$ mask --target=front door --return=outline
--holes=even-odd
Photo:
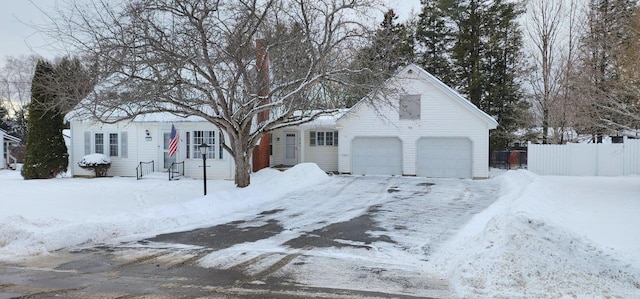
[[[170,132],[168,131],[163,133],[163,169],[167,170],[171,165],[172,163],[176,162],[176,160],[177,152],[173,157],[169,157],[168,151],[169,151],[170,136]]]
[[[297,137],[295,132],[285,132],[285,147],[284,160],[284,164],[289,166],[294,165],[298,163],[297,158]]]

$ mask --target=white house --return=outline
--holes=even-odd
[[[415,64],[406,67],[385,83],[397,93],[384,98],[380,96],[375,100],[364,99],[348,110],[324,119],[297,127],[293,127],[275,131],[272,136],[272,165],[291,165],[301,162],[316,162],[323,170],[343,173],[377,175],[412,175],[430,177],[475,178],[488,178],[489,130],[497,128],[497,122],[452,89]]]
[[[222,149],[222,143],[228,139],[225,134],[209,122],[194,116],[186,118],[179,117],[166,113],[157,113],[139,116],[130,121],[123,121],[112,124],[101,123],[89,117],[80,117],[72,113],[66,117],[70,124],[71,134],[71,145],[69,149],[71,174],[75,176],[92,176],[94,172],[79,167],[78,163],[85,154],[101,153],[111,157],[112,163],[107,175],[114,176],[136,176],[136,167],[142,162],[154,161],[155,171],[166,171],[173,162],[184,162],[184,172],[187,177],[203,177],[202,158],[198,146],[204,142],[210,146],[207,156],[207,178],[229,179],[234,177],[233,159],[227,152]],[[178,152],[170,158],[168,152],[172,124],[176,129],[179,136]]]
[[[11,147],[15,147],[22,141],[18,138],[10,135],[4,130],[0,128],[0,140],[2,140],[2,146],[0,146],[0,169],[9,168],[15,169],[17,161],[11,154]]]
[[[289,166],[304,162],[315,162],[323,171],[369,175],[404,175],[432,177],[469,178],[488,178],[489,130],[496,128],[497,122],[449,87],[413,63],[386,82],[387,86],[398,92],[386,97],[379,96],[371,100],[364,99],[349,109],[341,110],[333,114],[323,116],[310,123],[280,129],[273,132],[270,139],[271,147],[270,166]],[[108,175],[134,176],[139,163],[154,160],[157,172],[165,170],[174,162],[184,162],[185,175],[192,177],[202,177],[202,159],[197,146],[204,142],[212,147],[207,159],[207,178],[233,178],[235,169],[232,157],[222,149],[222,142],[229,139],[218,128],[198,117],[183,118],[167,114],[157,113],[138,117],[131,121],[103,124],[89,118],[68,116],[71,126],[71,140],[70,157],[73,175],[92,175],[91,171],[80,168],[77,164],[85,154],[102,153],[111,157],[112,165]],[[175,126],[180,136],[177,155],[173,157],[168,156],[171,125]]]
[[[338,151],[339,135],[336,120],[349,110],[343,109],[329,115],[324,115],[311,122],[297,126],[293,126],[277,130],[273,132],[270,139],[271,145],[271,153],[270,162],[271,166],[291,166],[303,162],[314,162],[323,170],[329,172],[338,172]]]

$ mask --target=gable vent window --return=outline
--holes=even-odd
[[[419,120],[421,117],[421,106],[420,95],[405,95],[400,97],[399,104],[399,116],[400,120]]]

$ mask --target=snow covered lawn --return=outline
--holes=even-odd
[[[223,265],[241,251],[298,250],[304,260],[303,266],[291,273],[299,282],[311,285],[355,289],[380,289],[389,292],[422,296],[433,294],[432,289],[442,286],[451,297],[549,298],[640,297],[640,177],[541,177],[526,171],[509,171],[484,181],[383,177],[327,176],[312,164],[303,164],[284,172],[267,169],[253,175],[251,187],[236,190],[231,181],[208,181],[209,196],[201,197],[202,181],[187,179],[169,182],[166,178],[151,178],[138,181],[133,178],[22,180],[17,171],[0,170],[0,262],[14,262],[66,248],[139,239],[162,233],[249,219],[261,211],[283,209],[282,215],[273,215],[287,229],[277,236],[257,242],[246,248],[241,244],[203,258],[199,263],[207,268]],[[356,247],[367,244],[340,241],[354,246],[317,248],[312,250],[283,248],[280,241],[303,236],[319,224],[327,225],[346,221],[371,210],[380,230],[375,232],[380,239],[389,238],[395,242],[376,241],[364,249]],[[320,201],[312,194],[321,194],[324,190],[335,197]],[[437,217],[452,212],[463,223],[449,222],[451,217]],[[340,272],[338,277],[317,273]],[[333,217],[338,209],[341,217]],[[446,210],[449,205],[457,209]]]

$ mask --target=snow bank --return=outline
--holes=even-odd
[[[637,240],[636,230],[640,223],[637,216],[640,210],[638,190],[626,194],[613,189],[616,195],[608,199],[605,194],[584,187],[585,178],[541,177],[526,171],[511,171],[495,179],[502,181],[502,195],[491,207],[479,214],[445,246],[436,253],[432,260],[436,266],[450,281],[452,290],[461,298],[493,297],[504,298],[592,298],[613,297],[640,298],[640,244]],[[624,224],[592,222],[599,215],[610,220],[621,216]],[[614,179],[598,178],[592,180],[592,188],[602,190],[598,184],[606,184]],[[609,235],[598,238],[595,229],[610,231]],[[619,211],[602,211],[600,207],[618,207]],[[580,212],[582,203],[591,213]],[[572,180],[582,182],[581,186],[570,184]],[[616,178],[622,180],[635,178]]]
[[[1,181],[11,181],[10,194],[22,194],[16,199],[3,198],[1,202],[6,209],[0,212],[0,261],[13,261],[83,244],[89,244],[155,235],[160,233],[224,223],[226,217],[233,216],[260,205],[280,198],[290,192],[317,184],[329,178],[316,164],[304,163],[283,172],[272,169],[264,169],[252,175],[252,184],[245,188],[234,188],[229,181],[211,181],[210,193],[206,196],[196,196],[202,185],[202,180],[181,180],[173,184],[164,180],[137,181],[133,178],[115,178],[93,179],[67,178],[34,182],[21,180],[17,175],[0,177]],[[165,202],[156,202],[156,198],[163,198]]]

